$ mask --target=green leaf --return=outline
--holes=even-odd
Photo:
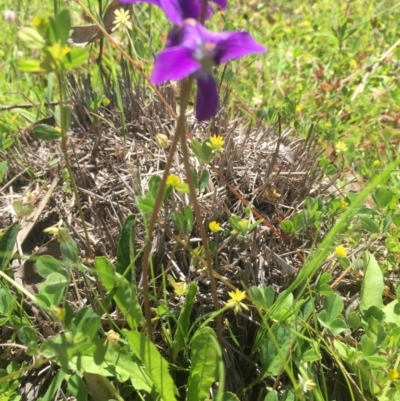
[[[72,48],[64,57],[62,61],[62,65],[64,69],[68,70],[73,69],[79,67],[84,63],[87,61],[89,54],[86,48],[81,48],[75,47],[77,48]]]
[[[0,288],[0,314],[3,315],[7,315],[11,312],[12,298],[9,292],[7,292],[4,288]],[[0,325],[1,327],[1,323]]]
[[[46,124],[39,124],[34,127],[33,132],[34,137],[38,139],[45,140],[56,140],[60,138],[61,138],[61,132],[57,131],[55,128],[50,126]]]
[[[371,219],[365,216],[360,216],[361,224],[363,228],[370,232],[375,234],[379,234],[380,232],[379,226]]]
[[[138,57],[144,59],[146,58],[146,50],[144,46],[144,44],[142,40],[138,38],[134,42],[134,47],[136,51]]]
[[[28,216],[33,213],[35,207],[30,204],[24,204],[22,201],[18,200],[19,201],[14,201],[12,204],[12,206],[15,212],[19,218]]]
[[[124,316],[130,328],[135,330],[142,324],[144,319],[141,306],[138,299],[136,287],[119,274],[115,272],[114,267],[105,257],[97,257],[95,261],[96,270],[106,290],[113,294],[113,298]]]
[[[291,338],[291,334],[289,328],[282,325],[278,325],[273,331],[278,347],[277,349],[274,342],[270,336],[267,337],[266,341],[262,344],[260,352],[260,357],[262,368],[260,379],[270,375],[275,376],[280,372],[290,346]]]
[[[54,293],[58,293],[64,290],[69,284],[69,282],[65,274],[62,274],[55,272],[48,275],[45,283],[47,292],[51,294]]]
[[[195,139],[191,141],[190,147],[191,149],[197,158],[202,162],[206,162],[204,155],[203,156],[202,146],[200,142],[197,140]]]
[[[18,337],[21,342],[25,345],[29,347],[37,348],[38,340],[36,333],[36,331],[30,326],[22,326],[18,331]]]
[[[93,340],[93,339],[97,333],[100,323],[100,317],[92,309],[87,307],[82,307],[77,313],[72,323],[72,331],[75,336],[75,340],[78,341],[78,339],[84,339]]]
[[[400,315],[397,311],[398,307],[398,300],[394,300],[386,305],[383,310],[386,316],[385,321],[387,323],[394,323],[398,326],[400,327]]]
[[[214,332],[209,326],[197,331],[191,342],[191,347],[192,351],[191,356],[191,363],[192,361],[188,383],[188,388],[187,399],[192,401],[205,401],[209,396],[210,388],[214,382],[218,380],[218,368],[219,360],[218,345]]]
[[[281,222],[280,225],[281,230],[286,233],[295,233],[296,231],[293,224],[290,220],[285,220]]]
[[[332,321],[340,315],[341,315],[342,311],[343,311],[344,303],[341,297],[335,294],[332,294],[325,299],[324,304],[324,309],[327,313],[327,318],[328,316],[329,321]]]
[[[116,271],[120,274],[124,274],[125,270],[129,267],[135,256],[134,253],[134,229],[135,225],[136,217],[135,215],[129,215],[126,219],[123,225],[120,236],[117,249],[117,254]],[[131,280],[132,273],[130,271],[126,277],[128,281],[132,281]]]
[[[327,327],[333,335],[338,335],[347,329],[347,325],[343,317],[339,317],[328,323],[330,324]]]
[[[371,339],[365,334],[361,336],[361,347],[364,357],[367,356],[373,355],[376,351],[376,347],[375,342]]]
[[[7,169],[7,161],[3,161],[1,162],[0,163],[0,183],[2,182],[6,173]]]
[[[183,211],[185,218],[185,226],[184,233],[188,235],[190,234],[193,228],[194,222],[194,215],[192,210],[189,206],[185,206]]]
[[[173,349],[173,358],[175,361],[178,354],[185,346],[187,341],[188,335],[188,331],[190,323],[190,317],[192,310],[194,301],[197,291],[197,286],[195,282],[192,282],[189,286],[185,301],[179,315],[177,323],[177,327],[172,347]]]
[[[42,277],[46,279],[51,273],[58,273],[65,276],[66,274],[62,268],[61,262],[54,258],[54,257],[47,255],[41,255],[36,261],[36,266],[38,274]]]
[[[190,193],[189,185],[186,183],[180,183],[175,186],[175,190],[181,193]]]
[[[24,27],[20,29],[19,28],[18,35],[19,39],[23,42],[24,42],[27,47],[31,49],[38,50],[42,49],[43,48],[45,44],[45,40],[44,39],[37,30],[31,27]]]
[[[207,140],[203,142],[202,147],[202,153],[204,157],[206,163],[210,162],[213,157],[214,156],[212,147],[208,146],[210,145],[210,142],[208,138]]]
[[[147,371],[157,391],[163,400],[166,401],[175,400],[175,394],[177,394],[177,390],[168,370],[168,363],[162,356],[153,343],[144,335],[138,332],[124,331],[124,333],[133,352],[143,364]]]
[[[50,18],[50,23],[53,30],[54,30],[57,41],[64,47],[67,43],[68,39],[71,28],[71,23],[69,10],[63,9],[56,15],[55,19]]]
[[[275,297],[275,292],[272,286],[264,287],[260,287],[252,286],[251,288],[250,286],[248,293],[253,302],[256,306],[261,308],[267,310],[271,307],[274,301]]]
[[[240,401],[235,394],[234,394],[230,392],[224,392],[218,400],[218,398],[214,398],[213,400],[217,401]]]
[[[278,396],[276,390],[273,390],[269,392],[265,398],[264,401],[278,401]]]
[[[13,225],[8,228],[4,234],[0,239],[0,270],[3,271],[7,268],[9,262],[13,254],[14,246],[16,241],[19,228],[19,223],[15,222]]]
[[[320,360],[321,360],[322,356],[318,353],[317,352],[314,348],[310,348],[302,354],[301,359],[301,361],[308,362],[314,362]]]
[[[68,380],[68,390],[71,394],[72,396],[76,398],[77,401],[86,401],[88,396],[87,391],[85,384],[80,376],[76,373],[74,373]]]
[[[383,306],[382,296],[384,288],[383,274],[376,260],[373,255],[366,251],[364,255],[364,279],[362,284],[361,293],[360,308],[363,312],[368,309],[372,306],[376,306],[380,310]]]
[[[206,187],[208,184],[210,177],[209,171],[206,168],[202,173],[200,179],[199,187],[200,191],[203,191]]]
[[[369,356],[365,357],[365,359],[370,365],[378,367],[387,366],[387,358],[381,356],[375,355],[371,355],[373,356]]]
[[[76,263],[79,261],[79,257],[78,248],[76,242],[71,238],[70,237],[67,241],[63,242],[60,243],[60,249],[63,256],[64,257],[69,260]]]
[[[45,70],[42,66],[40,61],[36,60],[27,60],[23,59],[18,61],[18,66],[21,71],[29,73],[41,73],[45,72]]]
[[[67,374],[65,370],[59,369],[55,376],[54,377],[51,383],[48,385],[47,390],[44,396],[37,399],[37,401],[51,401],[53,400],[55,395],[59,390],[63,381],[66,378]]]
[[[378,188],[372,195],[372,197],[377,206],[381,208],[385,208],[391,201],[393,197],[393,192],[387,189],[382,187],[383,188]]]

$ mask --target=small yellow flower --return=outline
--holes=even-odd
[[[55,308],[54,311],[56,317],[59,321],[63,321],[65,320],[65,316],[66,312],[65,308]]]
[[[117,9],[114,11],[115,17],[114,23],[115,27],[114,26],[113,31],[118,29],[120,28],[123,30],[130,30],[134,27],[133,26],[130,20],[130,16],[129,11],[125,11],[125,10],[121,8],[122,9]]]
[[[335,252],[336,256],[340,259],[346,257],[347,255],[347,250],[342,246],[338,246],[337,248],[336,246]]]
[[[304,394],[308,392],[308,391],[312,391],[316,386],[316,383],[312,380],[303,378],[300,374],[298,375],[299,379],[299,387],[302,393]]]
[[[181,183],[181,181],[179,177],[176,175],[172,174],[168,176],[166,181],[166,185],[169,186],[175,187]]]
[[[302,109],[303,107],[301,105],[297,104],[295,110],[296,113],[299,113]]]
[[[380,166],[380,161],[376,159],[376,160],[373,161],[373,166],[377,167]]]
[[[216,233],[222,230],[222,229],[219,223],[215,221],[211,221],[209,224],[209,228],[211,232]]]
[[[157,134],[155,137],[156,143],[159,148],[166,148],[170,146],[170,141],[166,135],[162,134]]]
[[[107,340],[112,343],[118,343],[119,339],[119,334],[112,330],[111,330],[106,333]]]
[[[224,141],[223,137],[219,135],[214,135],[209,138],[209,141],[206,145],[213,149],[213,153],[219,153],[223,151]]]
[[[244,310],[249,310],[249,308],[244,304],[242,302],[246,297],[246,293],[237,289],[235,292],[228,292],[229,295],[231,299],[230,298],[226,304],[227,308],[232,308],[234,309],[234,313],[236,314],[241,311],[242,308],[246,309]]]
[[[357,68],[357,64],[356,60],[353,59],[349,62],[350,68],[354,69]]]
[[[37,16],[32,19],[32,23],[35,27],[40,29],[41,28],[45,28],[49,23],[49,19],[46,17],[39,17]]]
[[[42,231],[48,233],[57,237],[58,242],[62,243],[63,242],[67,242],[70,237],[70,235],[68,229],[63,225],[63,221],[61,219],[58,224],[58,225],[46,228]]]
[[[338,141],[335,147],[335,148],[337,152],[338,153],[342,153],[347,151],[348,150],[347,146],[344,141]]]
[[[102,99],[102,105],[105,107],[107,107],[111,102],[109,98],[106,97]]]
[[[57,126],[54,127],[54,128],[56,131],[61,133],[61,127]]]
[[[347,208],[349,204],[347,203],[345,199],[341,199],[341,208],[343,208],[343,209]]]
[[[391,381],[394,381],[398,379],[399,377],[399,372],[395,369],[392,368],[388,370],[387,378]]]

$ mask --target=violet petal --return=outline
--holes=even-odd
[[[256,41],[249,33],[245,32],[233,32],[224,40],[219,42],[217,45],[216,62],[218,64],[226,62],[234,59],[252,54],[256,54],[266,52],[267,48]]]
[[[218,108],[218,94],[217,85],[215,80],[211,72],[207,72],[203,70],[194,75],[197,81],[197,88],[196,111],[196,116],[199,121],[208,120],[217,114]]]
[[[155,59],[153,72],[150,80],[155,84],[159,84],[169,80],[179,81],[193,73],[201,68],[201,65],[192,56],[190,49],[180,46],[177,46],[168,48],[158,54]]]

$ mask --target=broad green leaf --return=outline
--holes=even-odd
[[[202,162],[206,162],[204,155],[203,156],[202,146],[200,142],[198,140],[194,139],[191,143],[190,145],[191,149],[197,158]]]
[[[0,183],[2,182],[7,170],[7,161],[4,161],[0,162]]]
[[[206,327],[196,332],[191,342],[191,364],[190,373],[188,381],[188,388],[187,399],[192,401],[203,401],[209,398],[210,390],[213,383],[218,380],[218,373],[219,355],[217,347],[218,345],[214,332],[210,327]]]
[[[41,73],[45,72],[45,70],[42,66],[41,62],[37,60],[19,60],[18,62],[18,66],[21,71],[29,73]]]
[[[50,19],[50,24],[54,21],[55,25],[51,27],[55,30],[56,34],[57,40],[62,46],[66,45],[68,40],[71,27],[70,14],[68,10],[64,9],[63,8],[56,16],[54,20]]]
[[[316,361],[321,360],[322,356],[318,353],[317,352],[314,348],[310,348],[302,354],[301,359],[301,361],[308,362],[312,362]]]
[[[62,254],[66,259],[70,260],[75,263],[79,261],[79,254],[77,245],[75,241],[71,238],[70,237],[67,241],[63,242],[60,243],[60,249]]]
[[[200,191],[203,191],[206,187],[208,184],[210,176],[209,172],[206,168],[202,173],[200,178],[199,187]]]
[[[30,326],[22,326],[18,331],[18,337],[21,342],[25,345],[32,349],[36,349],[38,344],[38,339],[36,333],[36,331]]]
[[[376,346],[374,341],[371,339],[365,334],[361,337],[361,348],[364,356],[369,356],[374,354],[376,350]]]
[[[380,310],[383,306],[382,296],[384,288],[383,274],[376,260],[373,255],[366,251],[364,257],[364,279],[362,284],[361,293],[360,308],[363,312],[368,309],[372,306],[376,306]]]
[[[234,394],[230,392],[224,392],[219,399],[221,401],[240,401],[235,394]],[[214,400],[218,400],[218,398],[214,398]]]
[[[327,313],[327,317],[329,322],[334,320],[336,318],[342,313],[344,305],[343,301],[341,297],[335,294],[332,294],[325,299],[324,304],[324,309]]]
[[[35,207],[30,204],[24,204],[23,201],[19,200],[12,202],[12,206],[16,214],[19,218],[28,216],[33,213],[34,209],[34,208]]]
[[[172,349],[173,347],[173,359],[175,360],[178,354],[185,346],[187,341],[189,325],[190,325],[190,317],[192,310],[194,301],[197,291],[197,287],[196,283],[192,282],[189,286],[185,301],[178,318],[176,333],[175,334]]]
[[[0,239],[0,270],[3,271],[7,268],[9,262],[13,254],[14,246],[16,241],[19,228],[19,223],[15,222],[12,226],[9,227]]]
[[[58,293],[62,291],[69,285],[69,281],[66,276],[65,274],[61,274],[57,272],[52,272],[54,273],[51,273],[47,276],[45,284],[47,289],[47,292],[52,293]]]
[[[6,291],[5,288],[0,288],[0,315],[7,315],[11,312],[12,298],[9,292]],[[0,325],[1,327],[1,323]]]
[[[100,317],[92,309],[87,307],[82,307],[77,313],[72,323],[72,331],[74,334],[76,342],[80,339],[84,339],[93,340],[98,331],[100,323]]]
[[[43,48],[45,44],[45,40],[44,39],[36,29],[29,27],[24,27],[18,30],[18,36],[21,41],[24,42],[27,47],[31,49],[39,50]]]
[[[54,258],[54,257],[47,255],[41,255],[36,261],[36,266],[38,274],[42,277],[46,279],[51,273],[58,273],[62,275],[66,276],[66,274],[62,268],[61,262]]]
[[[281,222],[280,225],[281,230],[286,233],[295,233],[296,231],[293,224],[290,220],[285,220]]]
[[[276,390],[273,390],[269,392],[265,398],[264,401],[278,401],[278,396]]]
[[[375,221],[365,216],[360,216],[361,224],[363,228],[370,232],[374,234],[376,234],[380,233],[380,231],[379,227],[375,222]]]
[[[120,236],[117,249],[117,254],[116,271],[120,274],[124,274],[125,270],[130,266],[131,262],[135,257],[134,252],[134,229],[135,225],[136,217],[135,215],[129,215],[126,219],[123,225]],[[128,281],[131,281],[131,274],[130,271],[126,277]]]
[[[373,366],[380,367],[387,366],[388,360],[387,362],[387,358],[377,355],[373,355],[365,357],[365,360]]]
[[[142,40],[138,38],[134,42],[134,47],[136,51],[138,57],[143,59],[146,58],[146,49]]]
[[[148,373],[157,391],[164,401],[170,401],[175,400],[175,394],[177,394],[177,390],[168,370],[168,363],[162,356],[150,339],[144,335],[138,332],[128,331],[123,331],[132,350],[136,356],[142,362]]]
[[[261,376],[263,378],[270,375],[274,376],[278,374],[282,367],[288,351],[290,346],[291,338],[291,334],[288,328],[280,324],[273,332],[278,346],[278,351],[276,348],[274,342],[270,336],[267,337],[266,341],[262,344],[260,352],[260,358],[262,367]]]
[[[126,319],[128,324],[131,329],[135,330],[142,324],[144,319],[142,309],[138,299],[137,290],[135,286],[124,278],[119,274],[115,272],[114,266],[104,257],[99,257],[95,259],[96,270],[101,280],[107,291],[113,292],[113,298]]]
[[[378,207],[383,208],[387,206],[391,201],[393,197],[393,192],[383,187],[382,188],[378,188],[373,194],[372,196],[374,201]]]
[[[285,319],[287,319],[290,314],[288,313],[293,306],[293,304],[294,298],[292,293],[287,294],[283,292],[278,296],[278,300],[281,298],[285,299],[284,300],[279,309],[274,312],[272,318],[276,321],[281,321]]]
[[[385,320],[386,323],[394,323],[398,325],[400,328],[400,315],[397,311],[398,307],[398,300],[394,300],[386,305],[383,309],[384,312],[386,317]]]
[[[345,318],[339,317],[330,322],[329,323],[328,328],[333,335],[338,335],[347,329],[347,325],[344,319]]]
[[[248,293],[250,297],[256,306],[267,310],[271,307],[274,301],[275,297],[275,292],[272,286],[264,287],[260,287],[252,286],[251,288],[250,286]]]
[[[71,394],[72,396],[76,398],[77,401],[86,401],[87,399],[88,394],[87,393],[86,386],[81,377],[76,373],[74,373],[68,380],[68,390]]]
[[[34,137],[38,139],[45,140],[55,140],[61,138],[61,132],[57,130],[53,127],[46,124],[39,124],[34,127],[33,132]]]
[[[62,61],[62,65],[64,69],[68,70],[73,69],[79,67],[84,63],[87,61],[89,54],[86,48],[72,48],[64,57]]]

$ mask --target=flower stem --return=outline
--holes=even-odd
[[[181,85],[180,103],[180,112],[174,137],[170,149],[164,173],[160,184],[152,213],[150,219],[147,232],[147,240],[144,252],[142,270],[142,276],[145,315],[146,319],[146,327],[150,340],[153,341],[152,331],[151,314],[149,296],[149,284],[148,280],[149,270],[149,258],[151,249],[153,233],[157,218],[163,199],[166,183],[180,136],[180,133],[185,136],[185,114],[190,94],[193,79],[190,78],[183,81]]]
[[[180,133],[181,145],[183,156],[183,160],[190,191],[190,196],[194,211],[198,228],[200,232],[206,259],[206,263],[209,277],[214,305],[216,315],[217,329],[217,336],[220,343],[222,346],[222,328],[221,315],[218,313],[219,307],[216,284],[213,272],[211,255],[208,244],[207,235],[202,220],[201,212],[196,195],[196,190],[191,172],[187,142],[184,128]]]
[[[75,198],[77,207],[84,231],[87,250],[87,254],[90,259],[93,259],[93,255],[91,250],[90,241],[86,224],[83,213],[78,191],[77,188],[72,170],[67,150],[67,130],[65,117],[64,102],[64,93],[63,80],[62,73],[57,73],[58,82],[60,91],[60,98],[59,105],[60,109],[61,141],[61,147],[65,160],[65,164],[67,169],[70,182]]]

